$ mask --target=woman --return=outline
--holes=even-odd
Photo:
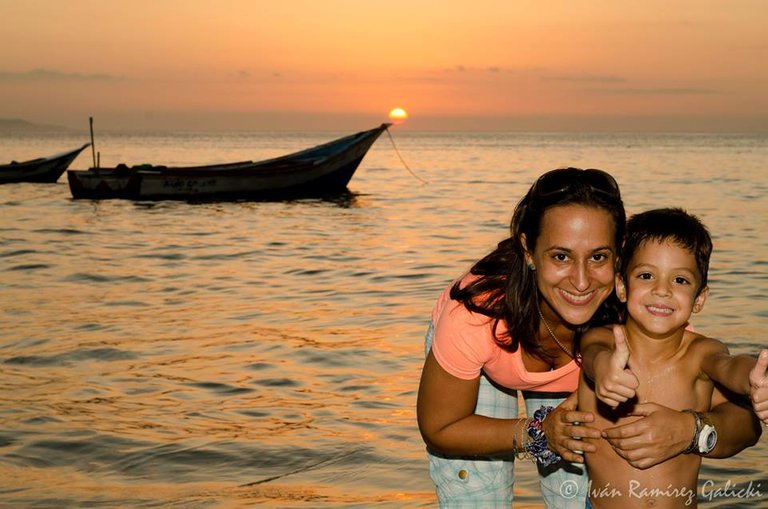
[[[510,507],[512,500],[512,456],[515,452],[536,458],[539,468],[543,495],[550,508],[584,507],[587,485],[581,450],[592,451],[594,446],[580,443],[575,437],[600,437],[599,431],[581,423],[593,422],[591,413],[577,412],[573,396],[553,410],[547,403],[560,403],[563,396],[575,392],[579,375],[578,340],[584,329],[616,320],[613,283],[626,218],[616,180],[602,170],[556,169],[541,176],[517,205],[510,225],[511,235],[440,296],[433,312],[434,341],[429,348],[420,383],[417,408],[419,427],[430,453],[430,473],[436,484],[441,506]],[[610,431],[608,441],[632,464],[644,469],[686,450],[694,430],[690,415],[656,406],[643,420]],[[758,440],[760,429],[750,412],[719,397],[714,403],[724,403],[710,414],[722,438],[720,453],[728,456]],[[517,401],[509,394],[516,390],[526,391],[529,420],[517,418]],[[431,343],[432,327],[426,342]]]

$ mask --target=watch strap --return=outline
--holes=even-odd
[[[683,452],[683,454],[689,454],[695,451],[698,452],[698,444],[700,435],[702,428],[702,423],[700,414],[692,409],[686,409],[682,411],[688,413],[694,416],[695,422],[695,427],[693,436],[689,445]]]

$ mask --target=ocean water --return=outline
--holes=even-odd
[[[423,356],[423,336],[433,302],[441,290],[504,237],[514,204],[540,172],[560,166],[599,167],[612,173],[621,185],[629,213],[660,206],[682,206],[702,217],[715,239],[709,301],[694,323],[698,330],[727,341],[734,353],[754,352],[766,345],[768,277],[768,135],[652,134],[413,133],[391,130],[402,157],[420,180],[407,171],[385,134],[371,149],[349,186],[351,192],[337,199],[193,204],[182,202],[72,201],[64,176],[57,184],[14,184],[0,187],[0,507],[428,507],[437,505],[415,419],[415,399]],[[348,134],[344,133],[194,133],[99,134],[96,141],[101,163],[200,164],[272,157]],[[705,460],[700,477],[700,507],[764,507],[768,502],[768,442],[764,435],[758,445],[728,460]],[[58,153],[88,141],[87,134],[6,136],[0,140],[0,163]],[[515,507],[541,507],[533,466],[519,464]],[[86,168],[92,160],[88,148],[71,167]]]

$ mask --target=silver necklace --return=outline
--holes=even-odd
[[[540,309],[538,311],[540,317],[546,328],[548,332],[551,337],[562,351],[564,352],[572,359],[574,358],[573,354],[560,342],[550,327],[548,323],[544,317]]]

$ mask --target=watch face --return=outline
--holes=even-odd
[[[714,427],[710,425],[705,425],[702,430],[699,439],[698,448],[700,453],[704,453],[705,454],[711,452],[714,448],[717,442],[717,435],[716,431]]]
[[[713,427],[710,434],[707,437],[706,446],[708,451],[711,451],[715,447],[717,440],[717,434]]]

